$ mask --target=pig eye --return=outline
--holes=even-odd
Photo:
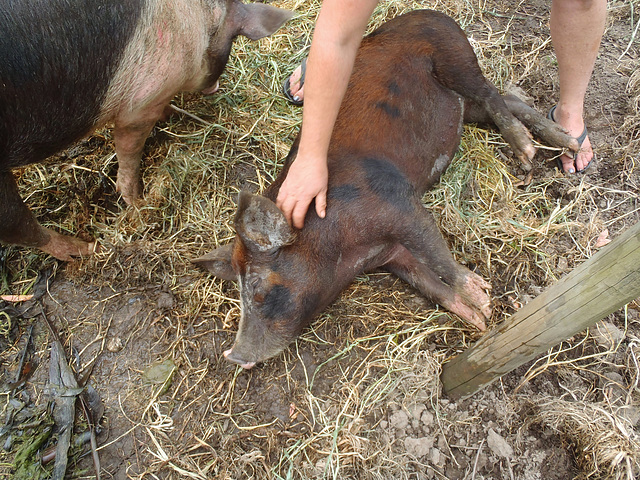
[[[254,277],[250,280],[249,285],[253,288],[251,289],[256,289],[260,286],[261,282],[261,279],[257,277]]]

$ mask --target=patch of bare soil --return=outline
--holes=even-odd
[[[640,473],[638,448],[640,311],[638,301],[609,316],[596,327],[564,341],[544,356],[518,368],[468,400],[447,399],[438,380],[442,363],[470,346],[480,336],[388,274],[376,273],[359,278],[285,353],[247,372],[228,363],[221,356],[234,339],[239,314],[238,291],[233,283],[214,280],[192,266],[188,261],[230,238],[234,193],[243,185],[258,190],[275,171],[275,160],[265,175],[257,159],[277,158],[296,128],[278,126],[275,151],[254,137],[255,115],[236,112],[239,103],[252,101],[240,85],[215,105],[210,98],[183,96],[181,108],[198,113],[218,129],[214,154],[208,138],[191,140],[192,119],[181,118],[190,127],[177,133],[163,124],[148,143],[145,187],[150,209],[125,210],[114,196],[111,167],[98,167],[102,181],[86,184],[69,181],[67,190],[50,192],[52,206],[66,198],[67,210],[42,212],[51,223],[64,213],[86,222],[80,234],[91,238],[101,231],[103,251],[94,258],[67,264],[12,249],[2,250],[2,292],[35,292],[37,299],[22,304],[0,302],[0,382],[6,386],[1,398],[7,423],[0,432],[5,449],[0,461],[0,472],[12,476],[16,450],[51,424],[47,418],[50,337],[41,312],[59,329],[71,367],[99,393],[105,410],[97,434],[103,478],[221,478],[506,479],[636,478]],[[496,239],[491,268],[482,252],[458,239],[442,214],[439,220],[459,259],[477,265],[494,286],[495,326],[594,252],[594,240],[606,228],[613,239],[640,219],[638,199],[640,148],[639,78],[640,44],[632,36],[638,21],[630,3],[612,2],[600,55],[586,101],[586,121],[598,159],[585,175],[562,177],[549,153],[542,152],[534,177],[550,204],[562,208],[588,195],[567,213],[566,228],[553,233],[553,242],[538,242],[535,251],[506,250]],[[532,97],[537,108],[544,112],[554,104],[558,90],[554,54],[548,42],[548,2],[535,0],[527,2],[487,2],[481,14],[464,26],[487,73],[498,83],[496,62],[509,64],[509,78]],[[109,135],[99,134],[61,156],[62,162],[93,155],[100,161]],[[75,478],[96,478],[87,444],[74,450],[70,470]],[[162,160],[178,153],[205,160],[208,175],[187,183],[195,174],[188,161],[169,171]],[[24,349],[28,363],[36,369],[24,385],[13,385]],[[258,82],[274,104],[281,102],[277,83],[261,77]],[[503,51],[483,50],[493,33],[502,35]],[[506,150],[501,156],[514,176],[525,176]],[[87,421],[79,413],[74,431],[79,435],[87,429]],[[453,14],[459,8],[446,2],[431,6]],[[161,201],[168,205],[159,215],[150,208]],[[33,340],[26,346],[28,326],[34,325]],[[41,467],[29,477],[45,478]],[[552,213],[539,204],[541,218]],[[232,126],[235,122],[246,130],[231,132]],[[45,445],[56,444],[57,430]],[[240,49],[235,61],[246,61]],[[107,236],[104,225],[115,225]]]

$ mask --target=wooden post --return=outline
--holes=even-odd
[[[636,298],[640,296],[640,222],[617,238],[522,308],[502,324],[485,335],[477,343],[462,354],[444,364],[441,378],[445,393],[455,398],[465,397],[488,385],[500,377],[544,352],[553,346],[592,325]]]

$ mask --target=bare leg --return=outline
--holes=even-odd
[[[553,0],[551,9],[550,26],[552,39],[558,62],[559,82],[560,91],[558,105],[554,113],[554,119],[568,131],[572,136],[577,137],[581,135],[585,127],[583,118],[584,100],[589,80],[591,76],[604,30],[606,18],[606,0]],[[588,136],[584,141],[575,161],[570,157],[565,155],[561,158],[564,171],[571,173],[583,170],[594,157]]]
[[[76,256],[86,256],[92,254],[95,248],[95,243],[88,243],[76,238],[63,235],[43,227],[38,223],[33,214],[26,206],[20,197],[13,173],[0,171],[0,241],[30,247],[35,247],[61,260],[67,261]]]

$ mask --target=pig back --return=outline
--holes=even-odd
[[[422,193],[437,181],[448,165],[459,144],[463,119],[462,97],[437,81],[433,56],[439,38],[447,36],[451,27],[448,17],[429,11],[419,11],[393,19],[364,39],[356,59],[352,76],[336,122],[329,151],[330,179],[338,183],[349,177],[353,164],[346,165],[342,157],[374,159],[379,163],[390,163],[404,175],[418,193]]]
[[[100,113],[100,107],[121,57],[137,26],[145,3],[141,0],[114,1],[90,0],[3,0],[0,4],[0,118],[0,166],[3,170],[42,160],[89,133]]]

